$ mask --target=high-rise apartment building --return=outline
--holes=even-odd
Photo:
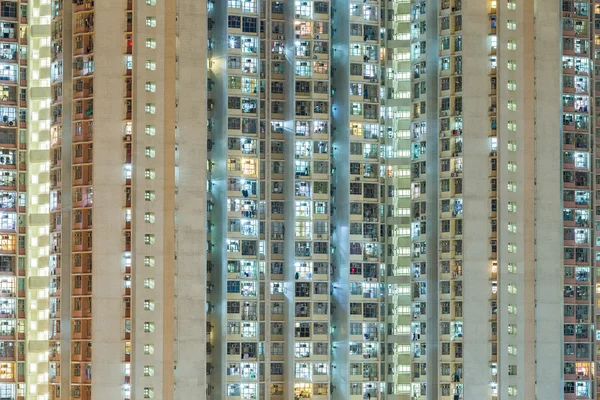
[[[421,400],[598,399],[598,287],[594,268],[600,260],[599,179],[593,148],[598,123],[594,95],[600,73],[600,3],[567,0],[1,0],[0,9],[0,400],[190,399],[273,400]]]
[[[408,337],[410,329],[409,191],[410,59],[400,52],[401,43],[408,44],[409,20],[390,22],[399,32],[387,34],[385,15],[393,15],[381,1],[286,1],[231,0],[209,2],[209,78],[210,184],[209,251],[212,288],[210,295],[211,326],[214,331],[211,341],[209,391],[214,398],[249,399],[258,398],[283,399],[376,398],[410,393],[410,355]],[[409,3],[395,5],[409,15]]]
[[[201,45],[207,36],[196,28],[199,21],[206,21],[207,5],[197,1],[126,0],[38,0],[30,13],[40,19],[31,26],[31,39],[40,41],[40,47],[33,50],[32,61],[41,56],[41,72],[29,74],[45,79],[30,90],[34,108],[40,95],[47,110],[32,110],[31,119],[47,118],[43,141],[36,142],[34,128],[31,143],[46,151],[46,170],[31,168],[40,178],[31,177],[31,187],[38,182],[46,192],[29,194],[29,202],[49,219],[39,237],[29,239],[30,245],[47,239],[49,254],[33,254],[49,267],[50,288],[32,287],[28,292],[49,294],[49,303],[33,312],[50,320],[36,322],[47,347],[33,347],[38,351],[48,351],[47,367],[37,367],[39,377],[31,376],[28,386],[48,379],[46,387],[28,388],[29,398],[78,399],[191,398],[205,391],[206,369],[206,271],[206,136],[206,47]],[[25,335],[36,334],[33,319]],[[32,229],[38,229],[32,218]],[[26,368],[33,375],[36,369]]]
[[[257,1],[209,2],[209,54],[210,207],[211,322],[210,393],[219,398],[287,398],[494,399],[525,398],[595,398],[592,244],[591,113],[592,5],[581,2],[545,3],[506,1]]]

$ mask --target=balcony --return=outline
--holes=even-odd
[[[92,10],[94,7],[94,0],[75,0],[73,10],[75,13]]]

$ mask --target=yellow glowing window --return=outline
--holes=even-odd
[[[256,175],[257,171],[256,168],[257,164],[257,160],[243,160],[242,163],[242,170],[243,174],[248,175]]]
[[[12,235],[1,235],[0,238],[0,250],[5,251],[14,251],[15,249],[15,237]]]
[[[0,379],[5,380],[10,380],[14,379],[14,365],[11,363],[0,363]]]

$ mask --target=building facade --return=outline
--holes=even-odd
[[[81,399],[306,399],[319,400],[598,399],[598,376],[596,264],[600,259],[597,161],[593,161],[597,118],[594,95],[597,86],[600,6],[588,1],[446,0],[4,0],[0,2],[0,116],[0,400]]]
[[[48,233],[49,302],[46,306],[49,357],[47,368],[37,370],[49,378],[45,389],[28,388],[29,398],[78,399],[188,398],[206,390],[206,298],[206,230],[206,189],[196,178],[206,175],[205,99],[206,79],[190,79],[194,75],[205,77],[206,48],[196,45],[202,34],[190,35],[199,20],[206,20],[206,4],[188,1],[57,0],[43,3],[33,15],[40,14],[39,26],[32,26],[32,35],[53,50],[39,49],[39,55],[51,54],[43,87],[49,92],[44,100],[50,120],[47,127],[49,143],[40,142],[39,147],[47,152],[46,188],[46,211],[49,215]],[[179,85],[180,76],[189,82]],[[43,381],[32,376],[30,382]]]

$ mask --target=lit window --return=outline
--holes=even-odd
[[[490,137],[490,150],[493,151],[497,151],[497,149],[498,141],[496,137],[492,137],[491,139]]]
[[[152,60],[146,60],[145,62],[145,66],[146,70],[150,70],[152,71],[156,70],[156,62]]]
[[[508,150],[512,152],[515,152],[517,147],[516,142],[517,141],[508,141]]]
[[[508,231],[512,233],[516,233],[517,229],[517,227],[516,223],[512,222],[508,222]]]
[[[154,376],[154,367],[152,366],[144,366],[144,376],[149,377]]]
[[[147,399],[153,399],[154,397],[154,389],[152,388],[145,387],[144,390],[144,398]]]
[[[151,278],[148,278],[144,279],[144,287],[147,289],[154,289],[155,287],[155,280]]]
[[[517,24],[515,20],[508,20],[507,23],[507,28],[510,30],[516,30],[516,28]]]
[[[149,333],[150,333],[154,332],[155,328],[155,324],[152,322],[144,322],[144,332]]]
[[[512,397],[518,396],[517,395],[517,387],[515,386],[509,386],[508,389],[508,395]],[[516,368],[515,369],[516,371]]]
[[[145,193],[145,201],[154,201],[155,199],[155,191],[146,190]]]
[[[508,80],[507,85],[507,89],[510,91],[515,91],[517,86],[516,81],[514,80]]]
[[[146,0],[146,4],[152,6],[156,6],[156,0]]]
[[[154,17],[146,17],[146,26],[151,27],[156,27],[156,18]]]
[[[516,294],[517,292],[517,286],[514,284],[508,284],[508,285],[507,289],[510,294]]]
[[[154,180],[156,176],[155,170],[153,169],[145,169],[145,179],[152,180]]]
[[[145,128],[145,134],[149,136],[155,136],[156,132],[155,126],[153,125],[146,125]]]
[[[511,314],[517,314],[517,306],[513,304],[508,304],[508,313]]]
[[[514,274],[518,271],[517,270],[516,264],[512,263],[508,263],[508,272]]]
[[[146,48],[155,49],[156,47],[156,39],[151,38],[147,38],[145,42],[146,44]]]
[[[147,114],[153,115],[156,114],[156,105],[152,103],[146,103],[145,108],[146,115]]]
[[[515,111],[516,111],[517,105],[516,106],[516,101],[512,100],[508,100],[507,105],[508,110]]]
[[[155,257],[153,256],[144,256],[144,266],[147,267],[154,267],[155,265]]]
[[[516,69],[516,61],[514,60],[508,60],[507,62],[507,66],[509,70],[515,71]]]
[[[508,211],[511,212],[517,212],[517,206],[516,202],[510,201],[508,203]]]
[[[146,82],[145,87],[146,92],[148,92],[152,93],[156,92],[156,83],[154,82]]]
[[[517,128],[517,126],[516,121],[508,121],[507,124],[507,129],[510,131],[515,132]]]
[[[507,187],[508,185],[508,191],[512,192],[516,192],[517,186],[516,182],[512,181],[509,181]]]
[[[398,344],[396,348],[398,354],[409,354],[410,352],[410,345],[406,345]]]
[[[145,212],[144,217],[144,221],[147,223],[154,223],[155,221],[155,213],[153,212]]]
[[[152,300],[144,300],[144,310],[149,311],[154,311],[155,307],[155,302]]]
[[[396,367],[396,374],[409,374],[411,369],[411,366],[407,364],[397,364]]]
[[[308,379],[310,376],[310,364],[308,363],[295,363],[295,377],[299,379]]]
[[[145,234],[144,237],[144,243],[147,245],[154,245],[155,243],[155,235],[153,234]]]
[[[512,39],[507,41],[507,46],[508,50],[516,50],[516,40],[515,40]]]
[[[508,0],[507,3],[507,8],[510,10],[516,10],[516,0]]]
[[[509,161],[507,165],[508,171],[512,172],[516,172],[517,168],[516,162],[510,161]]]
[[[154,147],[145,147],[145,156],[148,158],[155,158],[156,155],[156,151]]]
[[[150,344],[145,344],[144,347],[144,354],[149,355],[155,354],[154,353],[154,345]]]

